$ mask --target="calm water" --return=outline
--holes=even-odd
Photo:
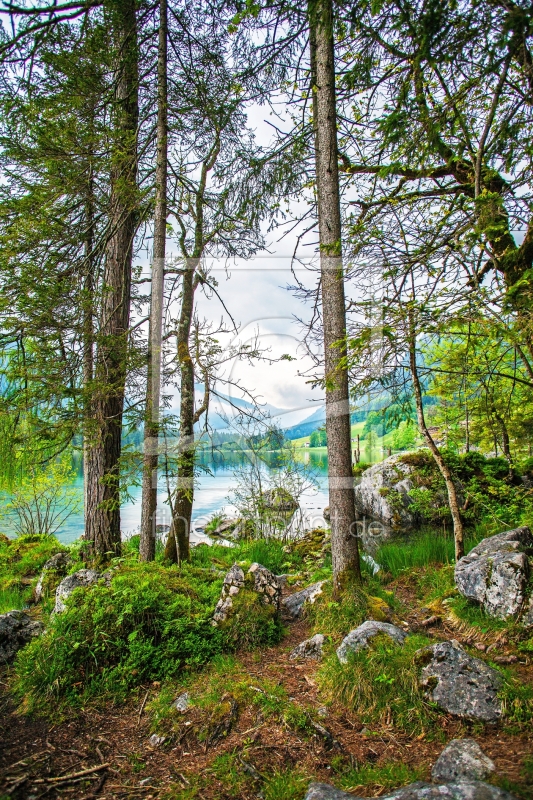
[[[203,464],[210,471],[199,474],[195,492],[193,512],[193,532],[191,539],[196,542],[205,540],[201,530],[213,513],[223,510],[230,515],[236,512],[228,500],[236,481],[234,471],[243,458],[230,454],[223,459],[219,457],[204,458]],[[327,471],[327,456],[320,452],[316,453],[311,451],[301,452],[301,460],[312,468],[318,487],[307,492],[301,497],[300,504],[307,528],[323,524],[323,509],[329,505]],[[121,506],[121,526],[124,537],[128,537],[138,532],[141,514],[141,487],[132,486],[129,491],[132,498]],[[69,518],[56,534],[57,538],[65,544],[75,541],[82,535],[84,528],[83,514],[81,511]],[[168,525],[170,521],[170,508],[165,502],[167,496],[166,483],[161,479],[158,490],[158,501],[157,524]],[[3,517],[1,524],[2,531],[8,535],[15,535],[8,517]],[[81,501],[83,497],[83,476],[79,476],[75,483]],[[269,469],[265,464],[265,472]]]

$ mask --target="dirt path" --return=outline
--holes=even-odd
[[[144,706],[160,691],[157,685],[141,687],[128,705],[87,711],[55,725],[33,718],[18,715],[3,683],[0,704],[0,798],[9,797],[19,800],[39,800],[43,798],[99,798],[105,800],[124,798],[171,798],[190,789],[189,797],[216,798],[257,798],[262,776],[292,768],[327,782],[340,758],[353,765],[399,762],[422,769],[422,777],[429,777],[430,769],[443,746],[441,742],[405,737],[386,726],[376,733],[367,731],[354,714],[334,705],[323,711],[322,724],[310,735],[300,734],[286,725],[268,720],[260,723],[250,707],[241,709],[229,734],[210,747],[193,735],[184,735],[179,743],[168,741],[159,746],[150,744],[150,720]],[[290,650],[310,634],[305,621],[290,624],[286,637],[278,646],[242,655],[239,660],[252,678],[271,680],[283,686],[289,697],[305,708],[321,709],[315,677],[316,662],[296,663],[289,659]],[[476,740],[496,764],[498,773],[518,784],[522,783],[521,770],[524,757],[533,753],[533,742],[530,736],[493,731],[475,735]],[[216,758],[226,754],[235,754],[237,767],[247,776],[247,785],[229,794],[226,784],[210,771]],[[460,725],[450,717],[442,716],[443,740],[452,738]],[[200,794],[193,794],[191,780],[196,775],[210,776]],[[384,789],[375,784],[356,788],[359,795],[376,796]]]

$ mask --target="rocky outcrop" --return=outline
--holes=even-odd
[[[343,640],[337,650],[337,656],[340,662],[344,664],[348,663],[348,657],[350,653],[354,653],[360,650],[368,647],[371,639],[379,635],[386,635],[398,644],[403,644],[407,635],[406,632],[391,624],[372,620],[367,620],[357,628],[351,631]]]
[[[326,637],[321,634],[317,634],[312,637],[302,642],[294,648],[290,655],[290,659],[295,659],[299,658],[315,660],[321,660],[323,647]]]
[[[19,610],[13,610],[1,615],[0,616],[0,664],[6,664],[13,660],[18,651],[26,645],[33,638],[40,635],[43,631],[44,627],[40,622],[32,620],[30,616],[24,612]]]
[[[498,693],[501,686],[501,676],[483,661],[467,654],[457,642],[446,641],[424,648],[417,653],[417,662],[424,665],[420,677],[420,688],[428,697],[446,712],[462,718],[487,722],[496,722],[502,717],[502,708]]]
[[[385,525],[393,529],[411,528],[418,523],[418,516],[411,510],[412,500],[408,494],[414,485],[410,477],[414,467],[403,462],[403,455],[393,455],[378,464],[374,465],[362,473],[359,484],[355,486],[355,500],[357,510],[361,516],[379,520]]]
[[[82,569],[63,579],[56,590],[56,599],[54,613],[62,613],[66,608],[66,601],[75,590],[79,588],[84,588],[96,583],[103,577],[109,584],[110,577],[108,574],[104,575],[94,570],[88,569]]]
[[[44,565],[38,582],[34,591],[34,598],[37,603],[42,599],[46,588],[50,591],[50,580],[53,574],[58,577],[65,575],[68,566],[71,561],[71,556],[68,552],[62,551],[51,557]]]
[[[299,506],[293,496],[285,489],[281,487],[275,487],[264,492],[262,496],[263,505],[270,511],[288,513],[296,511]]]
[[[283,599],[282,604],[282,608],[291,619],[297,619],[301,617],[306,603],[313,604],[318,596],[322,593],[322,587],[325,581],[319,581],[298,592],[294,593]]]
[[[264,604],[273,606],[276,612],[279,612],[281,596],[281,585],[276,575],[258,563],[253,563],[245,575],[242,568],[235,563],[225,576],[220,598],[215,609],[212,620],[214,627],[226,620],[233,606],[233,599],[242,589],[246,588],[256,592],[261,598]]]
[[[488,778],[495,771],[495,765],[483,752],[475,740],[467,738],[468,739],[454,739],[446,746],[433,767],[431,775],[434,782],[478,781]]]
[[[489,615],[502,619],[517,615],[526,601],[530,569],[529,557],[533,554],[533,537],[528,527],[521,527],[484,539],[465,556],[458,561],[455,568],[455,582],[460,593],[467,598],[480,604]]]
[[[514,796],[502,789],[479,781],[459,782],[437,784],[433,784],[422,782],[416,782],[397,790],[390,794],[380,797],[380,800],[515,800]],[[312,783],[309,788],[304,800],[355,800],[359,800],[358,796],[337,789],[327,784]]]

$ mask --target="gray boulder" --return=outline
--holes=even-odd
[[[81,587],[87,587],[98,582],[100,578],[104,577],[101,573],[90,569],[82,569],[63,579],[56,590],[56,599],[54,613],[62,613],[66,608],[66,601],[75,590]]]
[[[480,604],[489,615],[502,619],[518,614],[526,598],[527,588],[530,572],[529,556],[533,554],[533,537],[528,527],[521,527],[484,539],[464,557],[457,562],[455,569],[455,580],[458,590],[463,596]]]
[[[454,739],[444,749],[433,767],[431,775],[433,781],[438,783],[464,781],[472,781],[483,780],[490,776],[495,769],[495,765],[483,752],[475,740],[467,738],[465,739]]]
[[[458,717],[487,722],[496,722],[502,717],[502,706],[498,694],[502,681],[500,674],[481,660],[468,655],[457,642],[446,641],[424,648],[417,653],[417,661],[425,665],[422,670],[420,680],[420,687],[425,694],[443,710]]]
[[[276,575],[258,563],[253,563],[249,569],[246,576],[242,568],[235,563],[225,576],[220,598],[216,606],[211,623],[215,627],[226,620],[233,606],[233,599],[243,588],[247,587],[258,593],[266,605],[272,605],[279,613],[281,596],[281,583]]]
[[[283,599],[282,603],[282,607],[289,617],[296,619],[301,616],[306,603],[313,604],[318,596],[322,593],[322,587],[325,581],[319,581]]]
[[[59,552],[50,558],[43,566],[39,580],[34,591],[34,598],[37,603],[42,599],[44,592],[44,588],[48,573],[52,571],[60,575],[64,574],[71,560],[71,555],[67,552]]]
[[[516,800],[514,796],[500,788],[478,781],[464,782],[445,783],[436,785],[423,782],[415,782],[380,798],[380,800]],[[357,796],[337,789],[327,784],[311,783],[304,800],[354,800]]]
[[[321,634],[317,634],[312,637],[302,642],[294,648],[290,655],[290,659],[305,658],[303,659],[321,660],[323,647],[325,640],[325,636]]]
[[[345,637],[336,651],[339,661],[345,665],[348,661],[348,657],[349,653],[354,653],[369,646],[370,640],[376,636],[385,634],[400,645],[404,643],[407,633],[394,625],[388,623],[371,620],[367,620],[357,628],[353,630]]]
[[[363,516],[379,520],[385,525],[393,529],[408,528],[413,527],[418,521],[417,515],[411,510],[412,500],[408,493],[413,487],[413,483],[410,477],[414,468],[410,465],[403,463],[401,454],[388,457],[382,462],[374,465],[362,473],[360,481],[355,487],[355,499],[357,511]]]
[[[17,652],[29,642],[32,638],[41,634],[45,628],[40,622],[32,620],[31,617],[24,612],[19,610],[13,610],[0,615],[0,664],[6,664],[13,660]]]

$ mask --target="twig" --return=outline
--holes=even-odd
[[[109,767],[110,763],[104,763],[97,766],[59,777],[36,779],[35,778],[34,783],[42,784],[49,783],[55,783],[72,780],[100,771]]]
[[[149,694],[149,690],[147,690],[139,711],[137,725],[141,724],[140,723],[141,717],[143,711]]]

